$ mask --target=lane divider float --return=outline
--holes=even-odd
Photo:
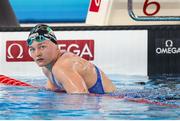
[[[168,106],[174,108],[180,108],[180,106],[179,105],[167,104],[162,102],[158,102],[146,99],[140,98],[128,98],[124,96],[120,96],[116,95],[116,96],[108,94],[95,94],[91,93],[87,95],[92,96],[104,96],[109,98],[124,99],[128,101],[139,103],[147,104],[151,104],[163,106]],[[0,75],[0,84],[15,86],[24,86],[34,88],[39,88],[37,87],[36,87],[24,82],[11,78],[4,75]]]
[[[8,77],[4,75],[0,75],[0,84],[8,85],[17,86],[22,86],[35,87],[29,84],[15,79]]]

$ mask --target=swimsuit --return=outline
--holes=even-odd
[[[90,88],[87,90],[91,93],[102,94],[105,94],[102,83],[102,80],[100,70],[95,66],[96,71],[97,75],[97,79],[95,84]],[[57,81],[57,78],[56,80],[53,74],[52,75],[52,80],[50,80],[58,89],[62,90],[63,88],[62,84]]]
[[[104,94],[105,93],[103,88],[102,81],[101,74],[98,68],[95,66],[96,71],[97,75],[97,79],[95,84],[90,88],[88,89],[90,93]]]
[[[62,84],[57,81],[57,78],[56,80],[53,74],[52,75],[52,80],[50,80],[58,89],[56,90],[62,90],[63,88]]]

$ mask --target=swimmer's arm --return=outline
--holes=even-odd
[[[56,90],[56,86],[53,84],[52,84],[50,80],[47,80],[46,89],[54,91]]]
[[[85,82],[82,77],[78,74],[78,72],[71,70],[61,70],[57,69],[54,73],[56,77],[63,85],[63,86],[65,89],[67,93],[89,93],[88,90],[87,86],[86,86]]]
[[[52,83],[49,78],[49,72],[46,68],[42,68],[42,70],[46,77],[48,78],[47,83],[45,88],[49,90],[55,91],[56,90],[56,86],[53,84]]]

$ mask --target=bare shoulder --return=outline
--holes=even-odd
[[[60,56],[54,65],[53,68],[53,70],[57,70],[58,68],[58,70],[62,69],[63,71],[63,69],[68,70],[70,69],[72,72],[72,68],[75,72],[76,69],[76,71],[83,67],[87,61],[77,55],[70,52],[68,52],[64,53],[61,57]]]
[[[67,59],[65,58],[71,59],[72,58],[79,57],[79,56],[71,52],[65,52],[61,57],[61,59]]]
[[[80,57],[75,54],[74,54],[70,52],[68,52],[64,53],[61,57],[59,57],[56,63],[55,64],[55,65],[62,66],[68,66],[69,64],[69,66],[75,62],[79,61],[80,59]]]

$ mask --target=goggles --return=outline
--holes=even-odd
[[[56,44],[57,44],[55,35],[54,34],[51,29],[47,29],[43,28],[42,30],[42,27],[40,31],[40,29],[36,30],[33,30],[33,32],[31,32],[27,40],[27,42],[28,46],[32,45],[33,41],[40,42],[42,42],[46,40],[49,40]]]
[[[28,39],[27,38],[27,42],[28,46],[32,45],[33,41],[40,42],[42,42],[46,40],[50,40],[54,43],[57,44],[56,40],[57,39],[52,36],[48,34],[40,35],[38,34],[40,33],[35,33],[31,35],[30,35]]]

